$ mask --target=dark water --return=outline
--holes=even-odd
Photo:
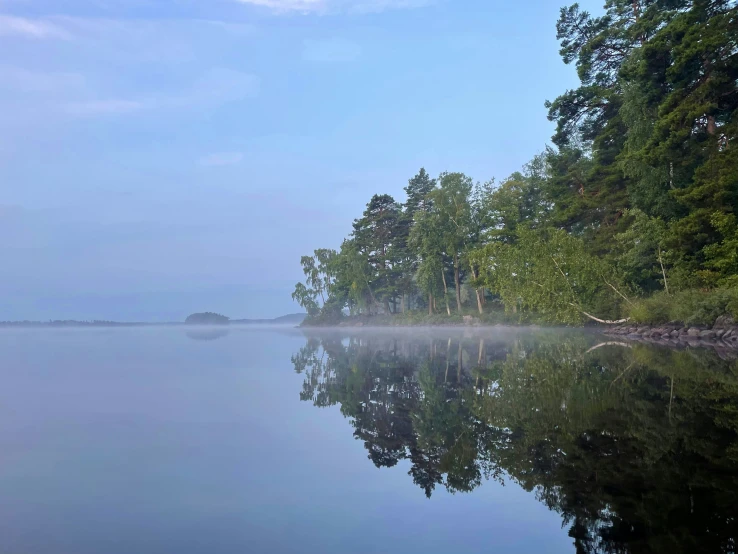
[[[461,330],[304,335],[294,330],[147,328],[143,329],[0,330],[0,554],[323,552],[327,553],[598,552],[735,552],[738,533],[738,363],[727,354],[703,350],[669,350],[643,345],[597,345],[605,339],[587,333],[488,331],[475,335]]]

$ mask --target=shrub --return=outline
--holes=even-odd
[[[637,301],[629,309],[629,316],[635,322],[651,324],[656,324],[676,321],[689,325],[712,325],[718,317],[728,314],[738,319],[738,287],[730,287],[706,291],[698,290],[685,290],[669,296],[664,292],[657,293],[650,297]]]

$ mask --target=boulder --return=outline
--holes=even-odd
[[[726,329],[734,325],[735,325],[735,319],[730,315],[723,315],[718,317],[715,322],[713,326],[714,329]]]
[[[706,339],[710,340],[715,338],[716,335],[714,331],[710,330],[704,330],[699,333],[699,337],[702,339]]]
[[[672,337],[676,338],[680,336],[680,331],[678,330],[674,330],[669,333],[671,337]]]
[[[689,328],[686,334],[690,337],[699,337],[701,333],[701,330],[697,328],[691,327],[693,328]]]

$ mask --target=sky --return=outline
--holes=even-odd
[[[303,277],[298,259],[318,247],[338,248],[373,193],[387,193],[402,201],[407,181],[423,166],[432,174],[460,170],[479,181],[506,177],[544,148],[554,131],[543,103],[577,84],[575,69],[560,60],[554,27],[563,0],[95,0],[0,0],[0,320],[93,319],[175,322],[196,311],[214,311],[236,318],[266,318],[302,310],[289,298],[295,283]]]

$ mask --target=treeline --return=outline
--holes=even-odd
[[[60,320],[38,321],[22,320],[24,321],[0,321],[0,327],[88,327],[92,326],[109,327],[133,326],[152,325],[148,323],[121,322],[102,320],[83,321],[73,320]]]
[[[387,195],[374,195],[339,250],[321,249],[301,259],[307,282],[298,284],[292,296],[316,319],[332,319],[345,312],[371,314],[427,310],[428,314],[487,310],[489,301],[499,301],[508,313],[533,313],[545,320],[573,323],[589,320],[610,321],[631,317],[642,320],[675,318],[671,306],[695,301],[693,296],[720,289],[717,309],[738,314],[738,154],[734,143],[738,129],[738,9],[734,0],[607,0],[604,16],[594,17],[574,5],[562,9],[556,28],[564,63],[575,63],[581,84],[546,104],[557,129],[550,145],[522,169],[499,182],[476,183],[463,173],[447,172],[434,179],[423,169],[408,182],[404,204]]]

